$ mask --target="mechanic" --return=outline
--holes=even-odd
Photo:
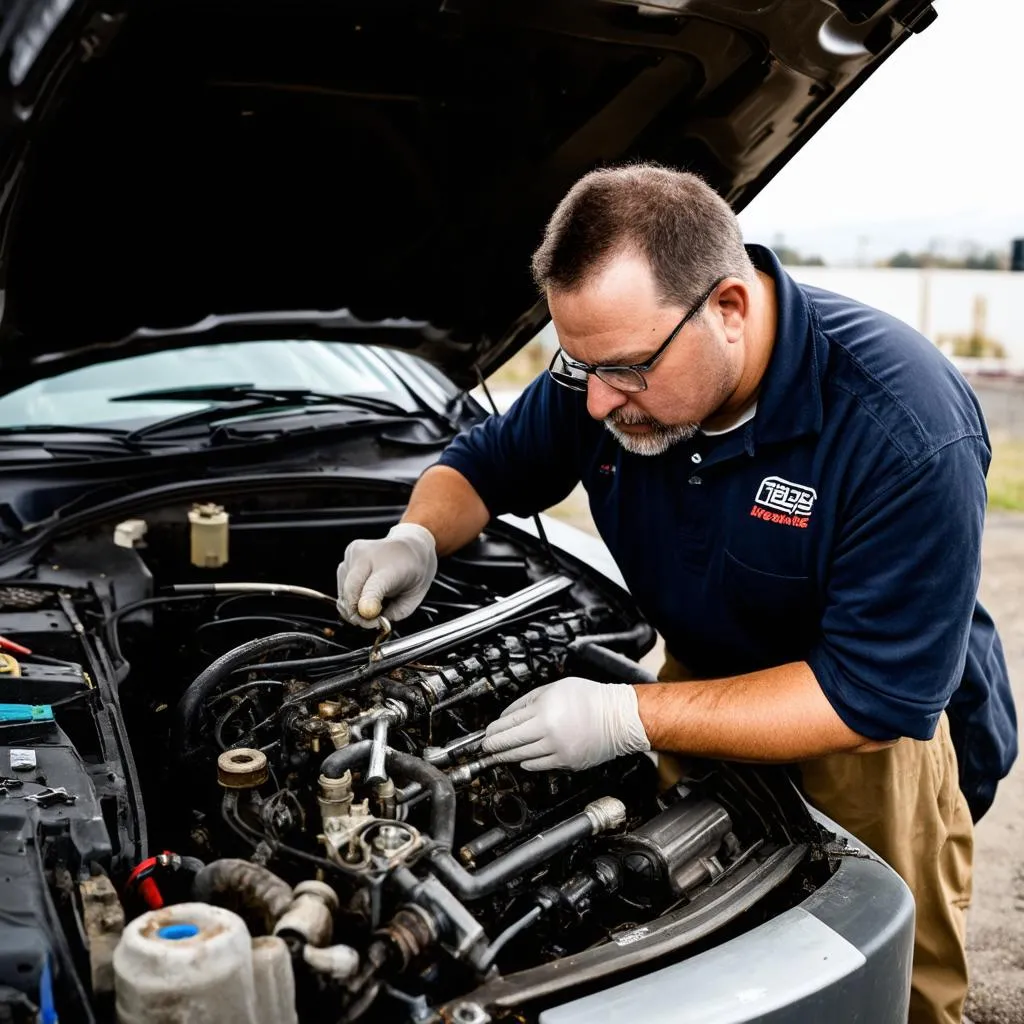
[[[1017,755],[1016,720],[998,633],[977,599],[990,447],[980,407],[964,380],[938,350],[909,326],[855,301],[794,282],[767,248],[745,244],[730,206],[695,175],[639,164],[593,172],[580,180],[556,208],[531,264],[561,344],[548,372],[532,382],[510,409],[461,434],[418,481],[402,520],[384,539],[353,541],[338,569],[339,611],[346,620],[372,628],[381,613],[400,620],[422,601],[441,557],[472,541],[494,515],[527,515],[558,503],[582,480],[596,525],[643,613],[666,641],[666,660],[658,682],[633,686],[566,677],[519,697],[488,728],[483,750],[530,770],[579,769],[639,751],[797,765],[807,799],[878,852],[910,885],[917,907],[910,1021],[959,1023],[968,986],[964,918],[971,894],[973,828]]]

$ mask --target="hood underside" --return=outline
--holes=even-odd
[[[125,7],[51,0],[10,4],[0,34],[2,194],[0,377],[3,391],[65,369],[130,353],[236,336],[345,337],[398,345],[423,355],[465,385],[493,369],[534,335],[548,317],[529,277],[529,260],[554,205],[580,175],[598,165],[643,158],[698,171],[740,210],[907,34],[931,23],[932,9],[920,0],[661,0],[656,2],[447,0],[367,3],[150,2]],[[206,321],[199,335],[184,328]]]

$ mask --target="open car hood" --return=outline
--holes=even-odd
[[[0,30],[0,388],[6,391],[61,370],[137,352],[235,337],[332,337],[394,344],[420,354],[466,386],[492,370],[531,338],[548,318],[529,276],[529,259],[554,205],[578,176],[600,164],[642,158],[697,170],[740,210],[894,49],[935,17],[922,0],[657,0],[653,2],[448,0],[327,4],[219,0],[12,0]]]

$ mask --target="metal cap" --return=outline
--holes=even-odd
[[[218,758],[218,782],[222,787],[230,789],[244,789],[257,787],[265,783],[268,777],[268,763],[266,755],[261,750],[250,748],[236,748],[222,752]]]
[[[584,811],[592,823],[594,834],[621,826],[626,821],[627,811],[625,805],[621,800],[608,796],[603,796],[592,802],[587,804]]]

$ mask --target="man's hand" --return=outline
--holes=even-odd
[[[650,743],[639,717],[637,697],[633,686],[626,684],[604,684],[579,677],[568,677],[530,691],[514,702],[487,729],[481,750],[503,762],[521,762],[524,769],[537,771],[555,769],[582,770],[626,754],[650,750]]]
[[[414,523],[400,523],[391,529],[385,538],[373,540],[357,540],[350,543],[337,570],[338,601],[337,606],[340,616],[349,623],[367,628],[377,628],[381,614],[393,621],[404,619],[416,609],[429,589],[437,570],[437,556],[434,537],[430,531]]]

